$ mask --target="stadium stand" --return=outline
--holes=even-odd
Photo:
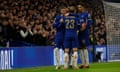
[[[52,45],[54,41],[55,31],[52,26],[53,20],[55,16],[58,12],[58,8],[63,4],[69,5],[76,6],[76,1],[80,1],[78,0],[71,0],[73,1],[65,0],[0,0],[0,46],[6,46],[6,42],[9,41],[23,41],[25,42],[34,44],[39,45],[44,45],[44,46],[48,45]],[[100,2],[100,0],[98,0],[97,2],[96,0],[95,13],[95,30],[93,31],[92,29],[93,27],[90,28],[90,35],[91,43],[93,38],[93,32],[95,36],[95,41],[96,45],[102,45],[106,44],[106,36],[105,19],[104,12],[102,2]],[[88,11],[92,14],[92,7],[90,3],[92,3],[91,0],[86,0],[85,2],[84,1],[82,2],[86,3]]]

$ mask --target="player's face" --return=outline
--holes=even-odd
[[[84,8],[82,5],[78,5],[77,8],[78,12],[82,12]]]
[[[60,13],[64,15],[66,13],[66,9],[62,9],[61,8]]]
[[[68,13],[70,11],[69,8],[66,8],[66,12]]]

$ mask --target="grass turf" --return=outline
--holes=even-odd
[[[73,71],[78,72],[120,72],[120,62],[110,62],[108,63],[94,63],[90,64],[90,68],[88,69],[84,69],[72,70],[74,69],[62,70],[64,69],[55,70],[55,67],[53,66],[40,67],[30,68],[23,68],[19,69],[7,70],[0,70],[0,72],[75,72]]]

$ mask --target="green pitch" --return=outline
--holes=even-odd
[[[120,72],[120,62],[110,62],[108,63],[94,63],[90,64],[90,68],[88,69],[82,69],[74,70],[70,69],[66,70],[61,69],[57,70],[53,69],[56,67],[52,66],[43,67],[29,68],[20,69],[8,70],[2,70],[4,71],[0,70],[0,72]]]

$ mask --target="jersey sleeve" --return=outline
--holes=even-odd
[[[87,25],[89,28],[92,24],[92,19],[90,14],[88,12],[87,17]]]
[[[60,22],[61,17],[60,16],[56,16],[53,23],[53,28],[58,28],[62,26],[62,24]]]
[[[77,17],[76,21],[77,19],[76,23],[77,21],[78,31],[81,27],[81,22],[79,17]]]
[[[92,25],[92,21],[91,16],[89,13],[85,13],[85,17],[82,19],[81,20],[81,24],[86,23],[88,28]]]
[[[82,24],[85,23],[86,23],[86,19],[84,18],[79,18],[78,22],[79,20],[79,26],[78,27],[79,29],[82,28]]]

